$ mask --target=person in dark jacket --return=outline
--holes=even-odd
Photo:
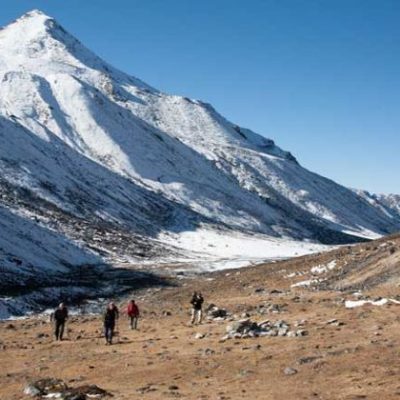
[[[193,324],[197,321],[200,325],[202,321],[202,306],[204,302],[204,299],[201,293],[194,292],[191,300],[190,303],[192,306],[192,313],[191,324]]]
[[[53,321],[54,319],[55,329],[55,334],[56,340],[58,340],[62,341],[65,327],[66,320],[68,319],[68,310],[64,303],[60,303],[58,307],[54,312],[52,316]]]
[[[105,333],[106,343],[107,344],[111,345],[114,334],[114,332],[116,321],[119,317],[119,312],[117,306],[112,302],[110,302],[104,314],[104,329]]]
[[[140,314],[139,309],[137,305],[133,299],[129,301],[127,308],[127,314],[130,319],[130,328],[136,330],[137,328],[138,319]]]

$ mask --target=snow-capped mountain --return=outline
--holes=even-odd
[[[378,194],[377,196],[380,202],[392,210],[399,215],[400,215],[400,195],[392,194]]]
[[[400,216],[378,207],[363,196],[303,168],[290,153],[281,149],[272,141],[226,120],[210,105],[197,100],[165,94],[107,64],[68,33],[52,18],[36,10],[26,14],[0,31],[0,260],[5,278],[0,284],[8,288],[18,274],[18,284],[31,286],[49,276],[50,271],[61,280],[78,265],[94,265],[143,260],[196,258],[195,251],[223,257],[257,254],[261,257],[294,255],[317,249],[310,242],[329,244],[344,243],[394,232],[400,229]]]
[[[395,219],[400,216],[400,195],[392,194],[379,194],[371,193],[367,191],[363,190],[353,190],[361,197],[362,197],[372,205],[388,215],[390,219],[391,218]]]

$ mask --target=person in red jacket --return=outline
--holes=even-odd
[[[139,309],[137,305],[134,300],[130,300],[128,304],[127,311],[127,313],[130,319],[130,328],[136,330],[137,328],[138,320],[140,313],[139,314]]]

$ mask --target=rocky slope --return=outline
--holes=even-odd
[[[362,197],[372,205],[377,208],[379,208],[391,218],[397,218],[400,214],[400,195],[392,194],[377,194],[362,190],[356,190],[356,193]]]

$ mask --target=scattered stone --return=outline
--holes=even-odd
[[[250,370],[242,369],[240,370],[239,371],[239,376],[244,377],[254,373],[254,371]]]
[[[149,393],[151,392],[155,392],[157,389],[150,384],[147,385],[142,387],[138,389],[135,390],[141,394]]]
[[[43,379],[30,383],[24,390],[24,394],[34,397],[49,398],[60,398],[64,400],[86,400],[94,398],[97,399],[103,398],[107,396],[112,396],[111,394],[95,385],[85,385],[74,388],[69,388],[62,379],[48,378]]]
[[[203,354],[206,356],[214,355],[215,353],[215,351],[209,348],[202,350]]]
[[[222,320],[227,318],[228,317],[228,313],[226,309],[217,307],[216,305],[212,304],[211,304],[207,307],[206,311],[207,319],[210,320]]]
[[[323,358],[320,356],[306,356],[298,359],[298,361],[297,361],[299,365],[310,363],[314,361]]]
[[[200,333],[196,333],[195,335],[195,339],[203,339],[205,336],[205,334],[198,332]]]
[[[327,321],[326,320],[326,324],[333,324],[338,322],[338,320],[336,319],[331,319]]]
[[[60,393],[66,390],[67,386],[61,379],[49,378],[44,378],[31,383],[24,389],[24,393],[33,397],[36,396],[43,396],[54,393]]]
[[[32,397],[36,397],[41,395],[43,394],[41,390],[40,390],[35,386],[31,384],[30,384],[26,386],[24,390],[24,394]]]
[[[325,324],[334,326],[339,327],[345,325],[344,322],[340,321],[336,319],[331,319],[325,322],[327,323]]]
[[[291,367],[286,367],[284,370],[284,374],[288,376],[294,375],[298,373],[299,372],[295,369]]]

